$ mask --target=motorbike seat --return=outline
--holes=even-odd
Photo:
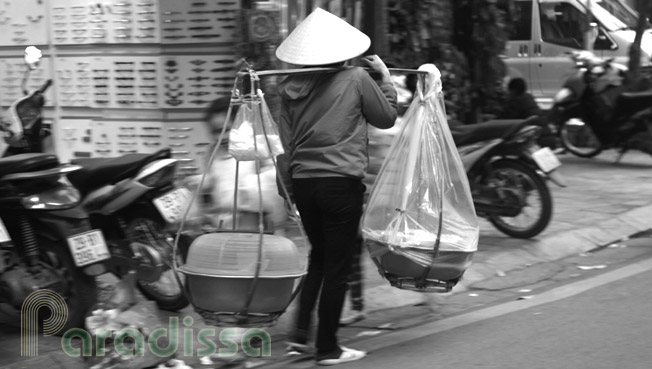
[[[643,91],[641,92],[624,92],[619,95],[616,101],[613,117],[629,116],[646,108],[652,107],[652,91]]]
[[[109,184],[113,184],[137,174],[139,170],[148,164],[154,161],[171,157],[171,151],[168,147],[151,154],[134,153],[112,158],[95,158],[75,159],[70,162],[83,168],[69,174],[68,177],[72,184],[84,195],[93,190]]]
[[[58,158],[55,155],[39,153],[26,153],[5,157],[0,159],[0,176],[10,174],[43,170],[55,168],[60,165]]]
[[[451,126],[450,129],[455,143],[457,147],[468,145],[479,142],[508,137],[519,130],[523,127],[529,125],[536,125],[539,118],[534,116],[527,119],[509,120],[493,120],[471,125],[467,125]]]

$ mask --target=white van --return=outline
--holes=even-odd
[[[568,55],[570,51],[583,49],[587,20],[587,0],[515,0],[516,14],[515,24],[506,47],[505,58],[509,77],[523,77],[528,83],[529,90],[543,108],[550,105],[555,94],[561,87],[568,74],[572,72],[573,64]],[[593,52],[601,58],[615,57],[617,62],[627,65],[629,49],[634,40],[636,16],[632,16],[632,10],[618,0],[591,0],[591,9],[598,33],[593,45]],[[642,53],[641,65],[649,65],[652,54],[652,32],[648,29],[644,34],[641,45]]]

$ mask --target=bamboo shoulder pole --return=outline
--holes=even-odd
[[[353,67],[309,67],[311,68],[287,69],[267,70],[255,71],[255,75],[262,76],[289,75],[302,74],[317,73],[330,72],[348,69]],[[388,68],[391,74],[403,73],[408,74],[426,74],[429,72],[412,69],[392,68]],[[239,71],[236,75],[241,76],[249,75],[250,71]],[[364,69],[368,71],[373,71],[372,69],[366,68]]]

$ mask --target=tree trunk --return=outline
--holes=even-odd
[[[650,12],[650,0],[637,0],[637,11],[639,16],[636,31],[636,35],[634,41],[630,47],[629,54],[629,68],[627,76],[627,85],[635,85],[640,81],[641,77],[640,67],[641,51],[640,47],[643,35],[647,25],[647,19],[646,15]]]

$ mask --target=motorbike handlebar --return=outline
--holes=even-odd
[[[43,93],[51,86],[53,82],[52,79],[48,79],[41,87],[38,91],[41,93]]]

